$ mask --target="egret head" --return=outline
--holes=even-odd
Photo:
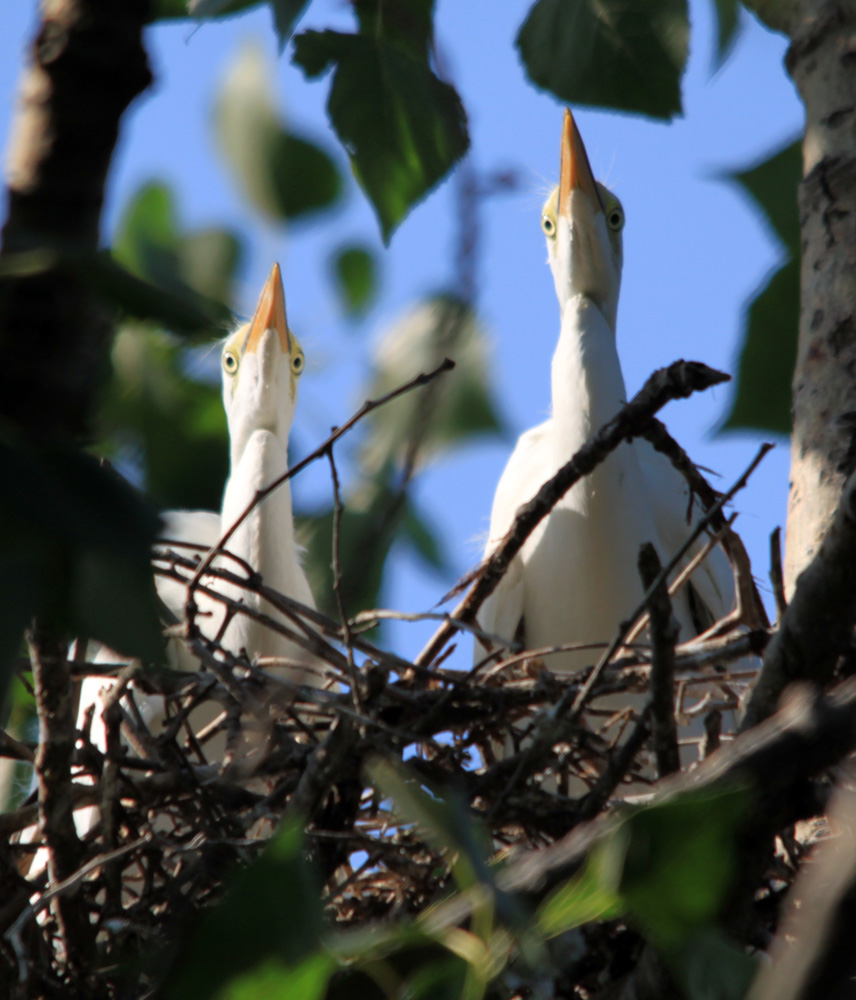
[[[287,324],[285,300],[279,265],[275,262],[260,296],[256,310],[250,323],[243,325],[225,341],[221,357],[224,406],[228,420],[233,457],[240,454],[253,431],[263,429],[271,431],[286,443],[296,405],[297,385],[305,363],[302,349]]]
[[[547,241],[548,255],[561,311],[572,297],[582,295],[592,300],[603,313],[614,330],[623,257],[622,244],[624,212],[620,202],[606,187],[594,180],[582,138],[570,111],[566,109],[563,124],[560,165],[560,184],[553,190],[543,208],[541,222]]]

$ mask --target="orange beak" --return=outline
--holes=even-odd
[[[269,329],[276,330],[283,353],[290,353],[290,336],[287,323],[284,291],[279,264],[274,263],[259,298],[245,346],[245,353],[255,352],[265,332]]]
[[[582,191],[603,211],[603,205],[593,175],[583,141],[572,114],[567,108],[564,115],[560,160],[560,185],[558,210],[560,215],[570,220],[570,198],[573,190],[578,189]]]

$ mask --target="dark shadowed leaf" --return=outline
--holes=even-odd
[[[762,162],[746,170],[727,175],[722,178],[736,182],[751,198],[756,209],[760,209],[768,223],[794,258],[799,256],[800,230],[797,206],[797,191],[802,175],[802,149],[800,140],[787,145]]]
[[[188,233],[180,231],[174,195],[164,182],[152,181],[142,185],[128,201],[114,235],[113,253],[119,263],[140,278],[152,283],[178,300],[204,310],[211,318],[207,327],[228,325],[232,317],[230,309],[236,272],[241,262],[242,246],[236,235],[227,230],[213,227]],[[155,317],[170,329],[186,329]]]
[[[295,39],[294,61],[311,77],[321,74],[329,65],[336,67],[327,106],[333,126],[350,157],[354,174],[374,207],[386,242],[408,211],[440,181],[467,150],[469,142],[465,112],[455,89],[434,76],[423,54],[415,55],[411,45],[397,44],[380,37],[327,32],[305,31]]]
[[[361,34],[368,37],[374,37],[407,50],[414,57],[425,60],[433,35],[434,0],[409,0],[405,3],[391,5],[383,0],[357,0],[354,4]]]
[[[271,84],[273,71],[258,46],[248,45],[241,50],[225,77],[215,108],[215,128],[223,155],[246,196],[261,212],[276,220],[294,219],[332,205],[341,194],[341,180],[334,162],[320,147],[286,130],[281,122],[275,107]]]
[[[801,143],[795,142],[787,145],[765,161],[747,170],[728,175],[728,181],[736,181],[785,247],[788,257],[784,265],[765,282],[747,308],[737,377],[731,409],[721,428],[725,430],[751,430],[789,435],[791,431],[792,379],[796,360],[799,318],[800,258],[800,232],[796,198],[802,171]]]
[[[354,245],[340,248],[332,258],[332,267],[340,300],[347,314],[352,317],[359,317],[367,310],[376,294],[377,278],[377,268],[375,256],[365,247]]]
[[[385,564],[400,523],[405,501],[400,492],[387,484],[385,475],[381,474],[346,498],[340,529],[339,543],[342,597],[347,615],[352,616],[361,611],[378,606]],[[298,520],[299,533],[306,546],[305,566],[312,590],[321,609],[338,619],[339,614],[333,590],[332,548],[333,544],[333,508],[326,508]]]
[[[165,1000],[202,1000],[230,993],[226,986],[237,978],[243,996],[280,995],[263,993],[248,994],[247,977],[252,972],[263,979],[278,972],[291,974],[293,984],[299,982],[315,989],[333,969],[320,951],[321,917],[320,888],[303,853],[302,823],[293,820],[279,831],[259,859],[235,874],[223,903],[203,913],[176,954],[174,965],[168,972],[164,994]]]
[[[744,1000],[758,968],[756,960],[745,952],[744,948],[727,940],[721,933],[712,928],[705,928],[690,937],[678,954],[668,956],[669,966],[684,989],[688,1000]]]
[[[157,515],[127,483],[93,457],[77,451],[34,446],[8,439],[0,441],[0,459],[6,472],[0,486],[0,579],[9,598],[0,621],[0,653],[6,660],[17,652],[21,623],[37,614],[46,616],[71,635],[84,635],[107,644],[121,654],[156,662],[163,651],[149,553],[159,522]]]
[[[308,4],[309,0],[270,0],[274,22],[274,28],[276,32],[281,53],[290,37],[297,21]]]
[[[179,342],[156,329],[123,327],[116,335],[112,351],[114,378],[110,381],[100,415],[99,427],[103,442],[99,450],[118,461],[131,455],[148,493],[164,507],[219,509],[228,466],[227,429],[219,387],[215,384],[190,380],[186,376],[187,352]]]
[[[634,922],[656,946],[669,951],[681,947],[698,928],[713,920],[729,890],[736,864],[735,831],[746,812],[749,800],[748,793],[736,790],[727,793],[689,792],[664,803],[643,808],[626,819],[615,835],[626,839],[626,848],[618,890]]]
[[[259,6],[264,0],[188,0],[187,7],[190,15],[200,20],[213,19],[232,16],[252,7]]]
[[[288,965],[276,959],[261,963],[249,972],[241,975],[229,983],[227,989],[219,995],[225,1000],[300,1000],[320,1000],[327,995],[327,989],[330,978],[336,967],[334,962],[323,952],[318,951],[307,956],[304,960]]]
[[[369,419],[369,431],[363,451],[363,468],[374,470],[402,460],[416,436],[419,440],[418,460],[423,463],[439,452],[484,434],[495,433],[503,428],[488,388],[487,346],[485,332],[471,308],[451,296],[438,296],[417,305],[391,326],[378,343],[374,355],[374,376],[368,391],[370,397],[380,396],[418,373],[431,370],[447,356],[456,362],[456,368],[425,389],[413,392],[378,410]]]
[[[564,102],[624,110],[667,119],[681,113],[680,80],[687,57],[688,23],[686,0],[649,0],[645,3],[628,3],[624,0],[539,0],[531,9],[517,37],[517,44],[530,79],[538,86],[551,91]]]
[[[715,62],[717,68],[721,67],[727,59],[736,40],[739,26],[740,5],[739,0],[714,0],[714,6],[717,24],[717,44]]]
[[[402,533],[404,538],[428,567],[445,576],[452,575],[453,567],[441,541],[428,520],[416,507],[413,502],[409,501],[406,506],[402,522]]]
[[[721,431],[750,430],[776,434],[789,435],[792,429],[792,381],[796,360],[798,335],[800,270],[797,261],[791,260],[772,275],[748,307],[731,409],[721,427]]]

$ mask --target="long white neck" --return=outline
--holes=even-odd
[[[558,458],[562,461],[568,460],[590,436],[615,415],[626,400],[626,392],[616,346],[614,329],[590,299],[580,294],[569,299],[564,308],[560,335],[552,363],[552,413],[557,431],[555,438],[562,453]]]
[[[244,560],[259,574],[266,585],[291,596],[295,596],[295,575],[300,571],[294,532],[291,493],[286,481],[256,507],[237,530],[226,546],[227,550]],[[287,471],[287,452],[278,437],[268,430],[256,430],[250,436],[226,484],[222,509],[222,531],[227,531],[252,501],[256,491],[267,486]],[[259,626],[244,616],[236,616],[225,637],[227,645],[236,651],[243,647],[255,655],[281,655],[289,644],[272,630]],[[231,594],[270,614],[271,608],[246,591]]]

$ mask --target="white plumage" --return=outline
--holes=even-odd
[[[534,531],[479,614],[480,628],[511,641],[518,637],[530,649],[573,642],[608,642],[643,597],[636,566],[639,547],[652,541],[665,562],[690,533],[686,520],[688,489],[681,475],[645,440],[622,444],[590,475],[571,489]],[[509,530],[516,513],[626,401],[627,396],[616,345],[615,329],[622,261],[623,208],[613,194],[593,179],[582,140],[570,112],[566,112],[562,138],[561,181],[544,206],[542,222],[560,308],[561,330],[552,363],[552,416],[521,436],[499,482],[493,504],[487,555]],[[711,552],[673,603],[684,641],[729,611],[734,601],[733,575],[725,554],[718,548]],[[589,650],[555,653],[544,662],[554,672],[573,672],[597,660],[597,654]],[[487,649],[477,640],[474,659],[481,660]]]

